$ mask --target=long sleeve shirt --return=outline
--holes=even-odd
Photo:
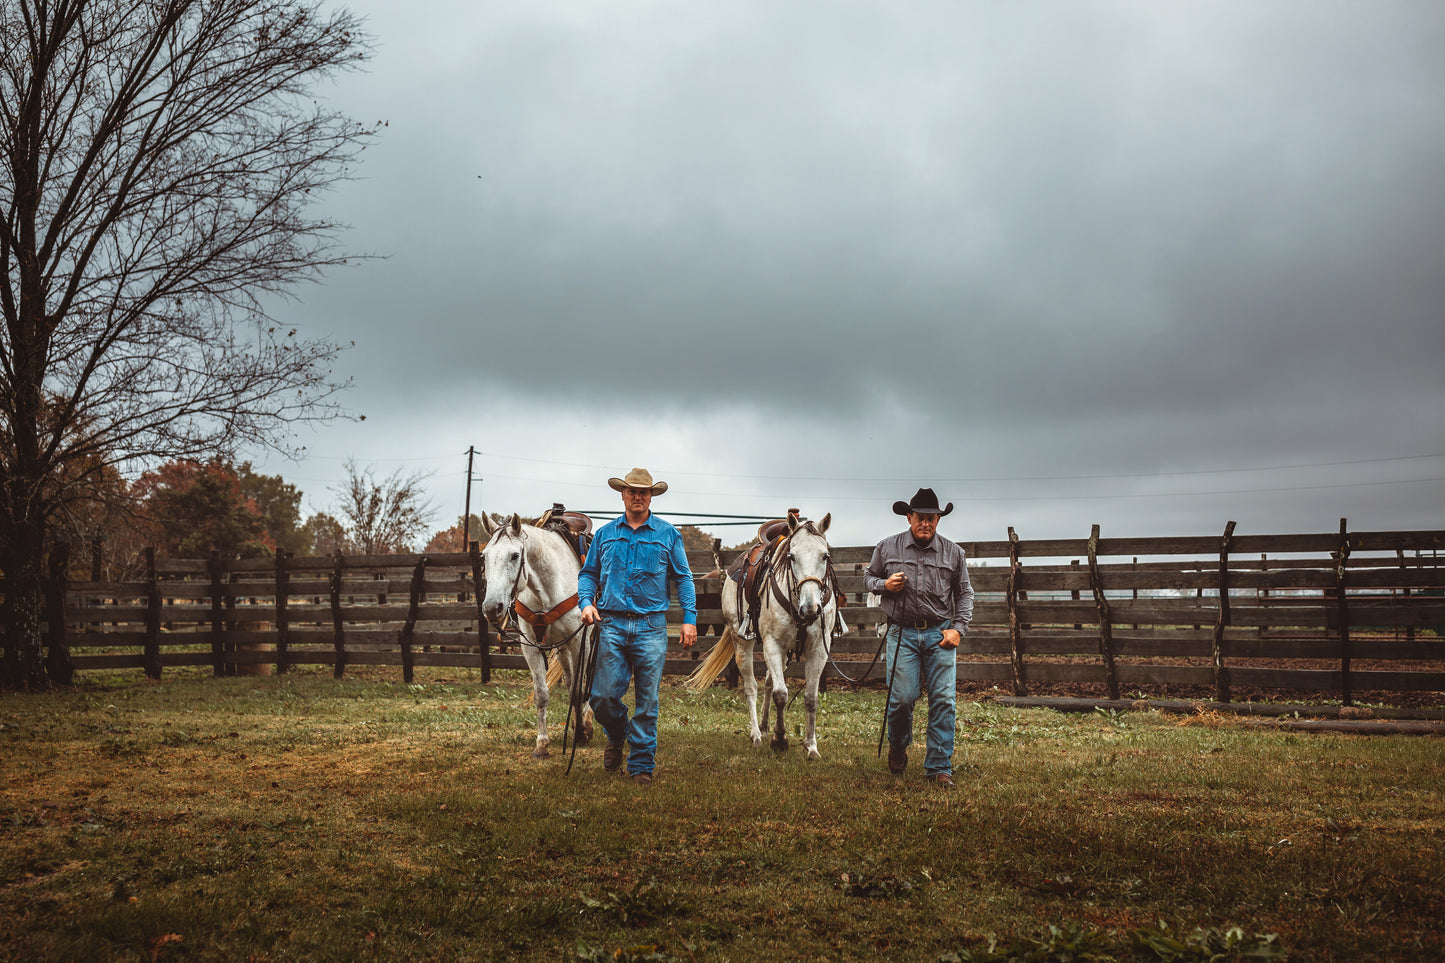
[[[910,530],[884,539],[876,546],[865,575],[865,585],[868,591],[881,597],[881,606],[891,622],[908,626],[920,620],[936,621],[952,619],[952,628],[965,634],[973,613],[974,592],[968,573],[963,549],[947,538],[936,534],[926,547],[919,548]],[[899,571],[905,572],[907,579],[903,588],[896,592],[887,592],[883,586],[888,576]]]
[[[685,624],[696,625],[697,613],[695,586],[680,532],[673,525],[650,513],[647,520],[635,531],[623,516],[613,520],[599,530],[593,539],[578,580],[578,607],[594,605],[600,610],[644,614],[666,611],[669,607],[670,588],[675,588]]]

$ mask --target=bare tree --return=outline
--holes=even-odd
[[[435,513],[433,506],[424,499],[421,485],[427,476],[420,474],[403,476],[399,470],[378,483],[371,469],[359,470],[353,461],[345,465],[348,476],[347,484],[336,491],[340,499],[340,515],[346,531],[348,549],[361,555],[375,555],[407,552],[416,538],[425,533]]]
[[[333,247],[341,225],[306,214],[308,202],[340,179],[373,133],[310,99],[313,83],[364,61],[368,44],[351,12],[325,13],[308,0],[0,0],[0,307],[6,326],[0,345],[0,562],[7,579],[8,670],[19,686],[39,681],[41,562],[49,525],[73,488],[105,469],[126,471],[169,458],[231,456],[239,445],[280,445],[295,422],[337,415],[330,365],[339,346],[270,321],[265,304],[344,259]]]

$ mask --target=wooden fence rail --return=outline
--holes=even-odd
[[[1445,696],[1445,568],[1440,557],[1445,531],[1348,532],[1342,520],[1340,531],[1314,535],[1236,535],[1231,522],[1220,536],[1106,539],[1095,529],[1087,539],[1028,541],[1010,531],[1010,540],[964,542],[977,595],[974,620],[959,652],[958,679],[995,684],[1018,696],[1035,684],[1103,684],[1111,694],[1163,685],[1207,686],[1223,702],[1236,686],[1306,690],[1349,702],[1359,691],[1440,692]],[[280,557],[254,560],[166,559],[145,552],[145,577],[134,581],[68,581],[65,546],[56,547],[47,594],[47,669],[57,681],[69,682],[76,671],[138,668],[155,679],[168,667],[209,665],[217,675],[328,664],[338,679],[354,665],[401,665],[406,682],[420,666],[476,668],[488,682],[492,670],[525,667],[515,642],[497,638],[479,618],[476,586],[483,576],[478,551],[429,555]],[[872,547],[833,547],[849,632],[836,640],[832,654],[849,677],[860,675],[878,650],[882,612],[870,600],[862,578]],[[719,578],[698,576],[699,646],[684,653],[673,638],[667,673],[689,673],[722,631]],[[711,552],[689,555],[695,573],[713,570]],[[676,605],[668,621],[681,622]]]

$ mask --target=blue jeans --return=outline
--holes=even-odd
[[[651,773],[654,767],[660,685],[667,645],[666,613],[639,615],[607,611],[598,636],[598,654],[590,701],[595,717],[605,730],[610,744],[621,745],[625,739],[630,748],[627,769],[629,774]],[[635,707],[629,722],[627,707],[622,701],[630,682],[634,685]]]
[[[887,670],[892,681],[887,713],[889,745],[901,751],[911,745],[914,704],[926,690],[928,697],[927,745],[923,768],[926,775],[951,774],[956,724],[956,650],[939,647],[943,630],[950,627],[950,622],[930,629],[920,630],[894,625],[889,628],[887,644]]]

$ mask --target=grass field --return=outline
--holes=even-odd
[[[532,761],[532,712],[521,673],[484,686],[453,671],[406,686],[382,672],[335,681],[327,671],[226,680],[174,674],[161,683],[89,680],[71,692],[0,695],[0,960],[777,960],[781,959],[1012,960],[1436,960],[1445,955],[1445,742],[1437,737],[1310,735],[1259,730],[1221,717],[1139,713],[1074,716],[961,702],[953,793],[923,783],[918,744],[908,773],[897,779],[875,757],[882,693],[830,692],[820,714],[821,763],[750,748],[739,695],[720,688],[698,697],[665,684],[657,781],[645,790],[600,769],[600,747],[583,748],[566,776],[558,705],[552,759]]]

